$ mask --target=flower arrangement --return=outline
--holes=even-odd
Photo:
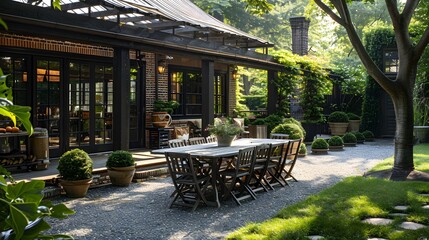
[[[209,125],[207,129],[211,135],[222,136],[234,136],[243,132],[244,131],[242,127],[236,122],[233,119],[229,118],[217,118],[214,123],[213,125]]]

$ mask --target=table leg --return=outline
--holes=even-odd
[[[218,164],[219,159],[217,158],[213,158],[215,159],[211,159],[211,166],[212,170],[211,183],[213,190],[214,197],[214,201],[213,202],[211,201],[208,202],[210,206],[219,207],[220,207],[219,194],[218,195],[217,184],[217,178],[219,174],[219,162]]]

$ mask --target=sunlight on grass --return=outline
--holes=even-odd
[[[429,225],[429,210],[421,207],[429,203],[429,197],[419,195],[423,193],[429,193],[429,184],[424,182],[394,182],[383,179],[356,177],[349,177],[334,186],[308,198],[301,202],[283,209],[279,211],[275,218],[259,223],[252,223],[230,234],[226,239],[308,239],[304,236],[313,235],[321,235],[328,239],[353,239],[384,238],[394,240],[423,239],[429,235],[429,228],[414,230],[403,230],[398,227],[401,222],[408,221]],[[406,211],[409,215],[405,217],[394,217],[395,221],[390,225],[378,226],[362,223],[363,219],[371,217],[389,217],[389,213],[398,212],[393,209],[398,205],[407,205],[411,207]],[[423,144],[414,147],[416,169],[422,171],[429,171],[429,144]],[[393,158],[389,158],[376,166],[377,170],[392,168]]]

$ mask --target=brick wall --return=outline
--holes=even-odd
[[[230,72],[229,77],[230,81],[229,82],[229,99],[227,99],[228,103],[229,109],[228,115],[231,116],[233,115],[233,111],[236,107],[237,103],[236,93],[237,85],[238,84],[237,80],[232,78],[232,74]]]

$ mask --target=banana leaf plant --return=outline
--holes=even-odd
[[[27,132],[30,136],[33,134],[34,130],[30,120],[31,112],[31,107],[27,106],[13,105],[8,106],[0,106],[0,115],[10,118],[15,127],[17,124],[17,119],[21,123]],[[13,101],[12,89],[6,85],[6,80],[8,75],[5,75],[0,67],[0,98],[4,98],[10,101]]]

